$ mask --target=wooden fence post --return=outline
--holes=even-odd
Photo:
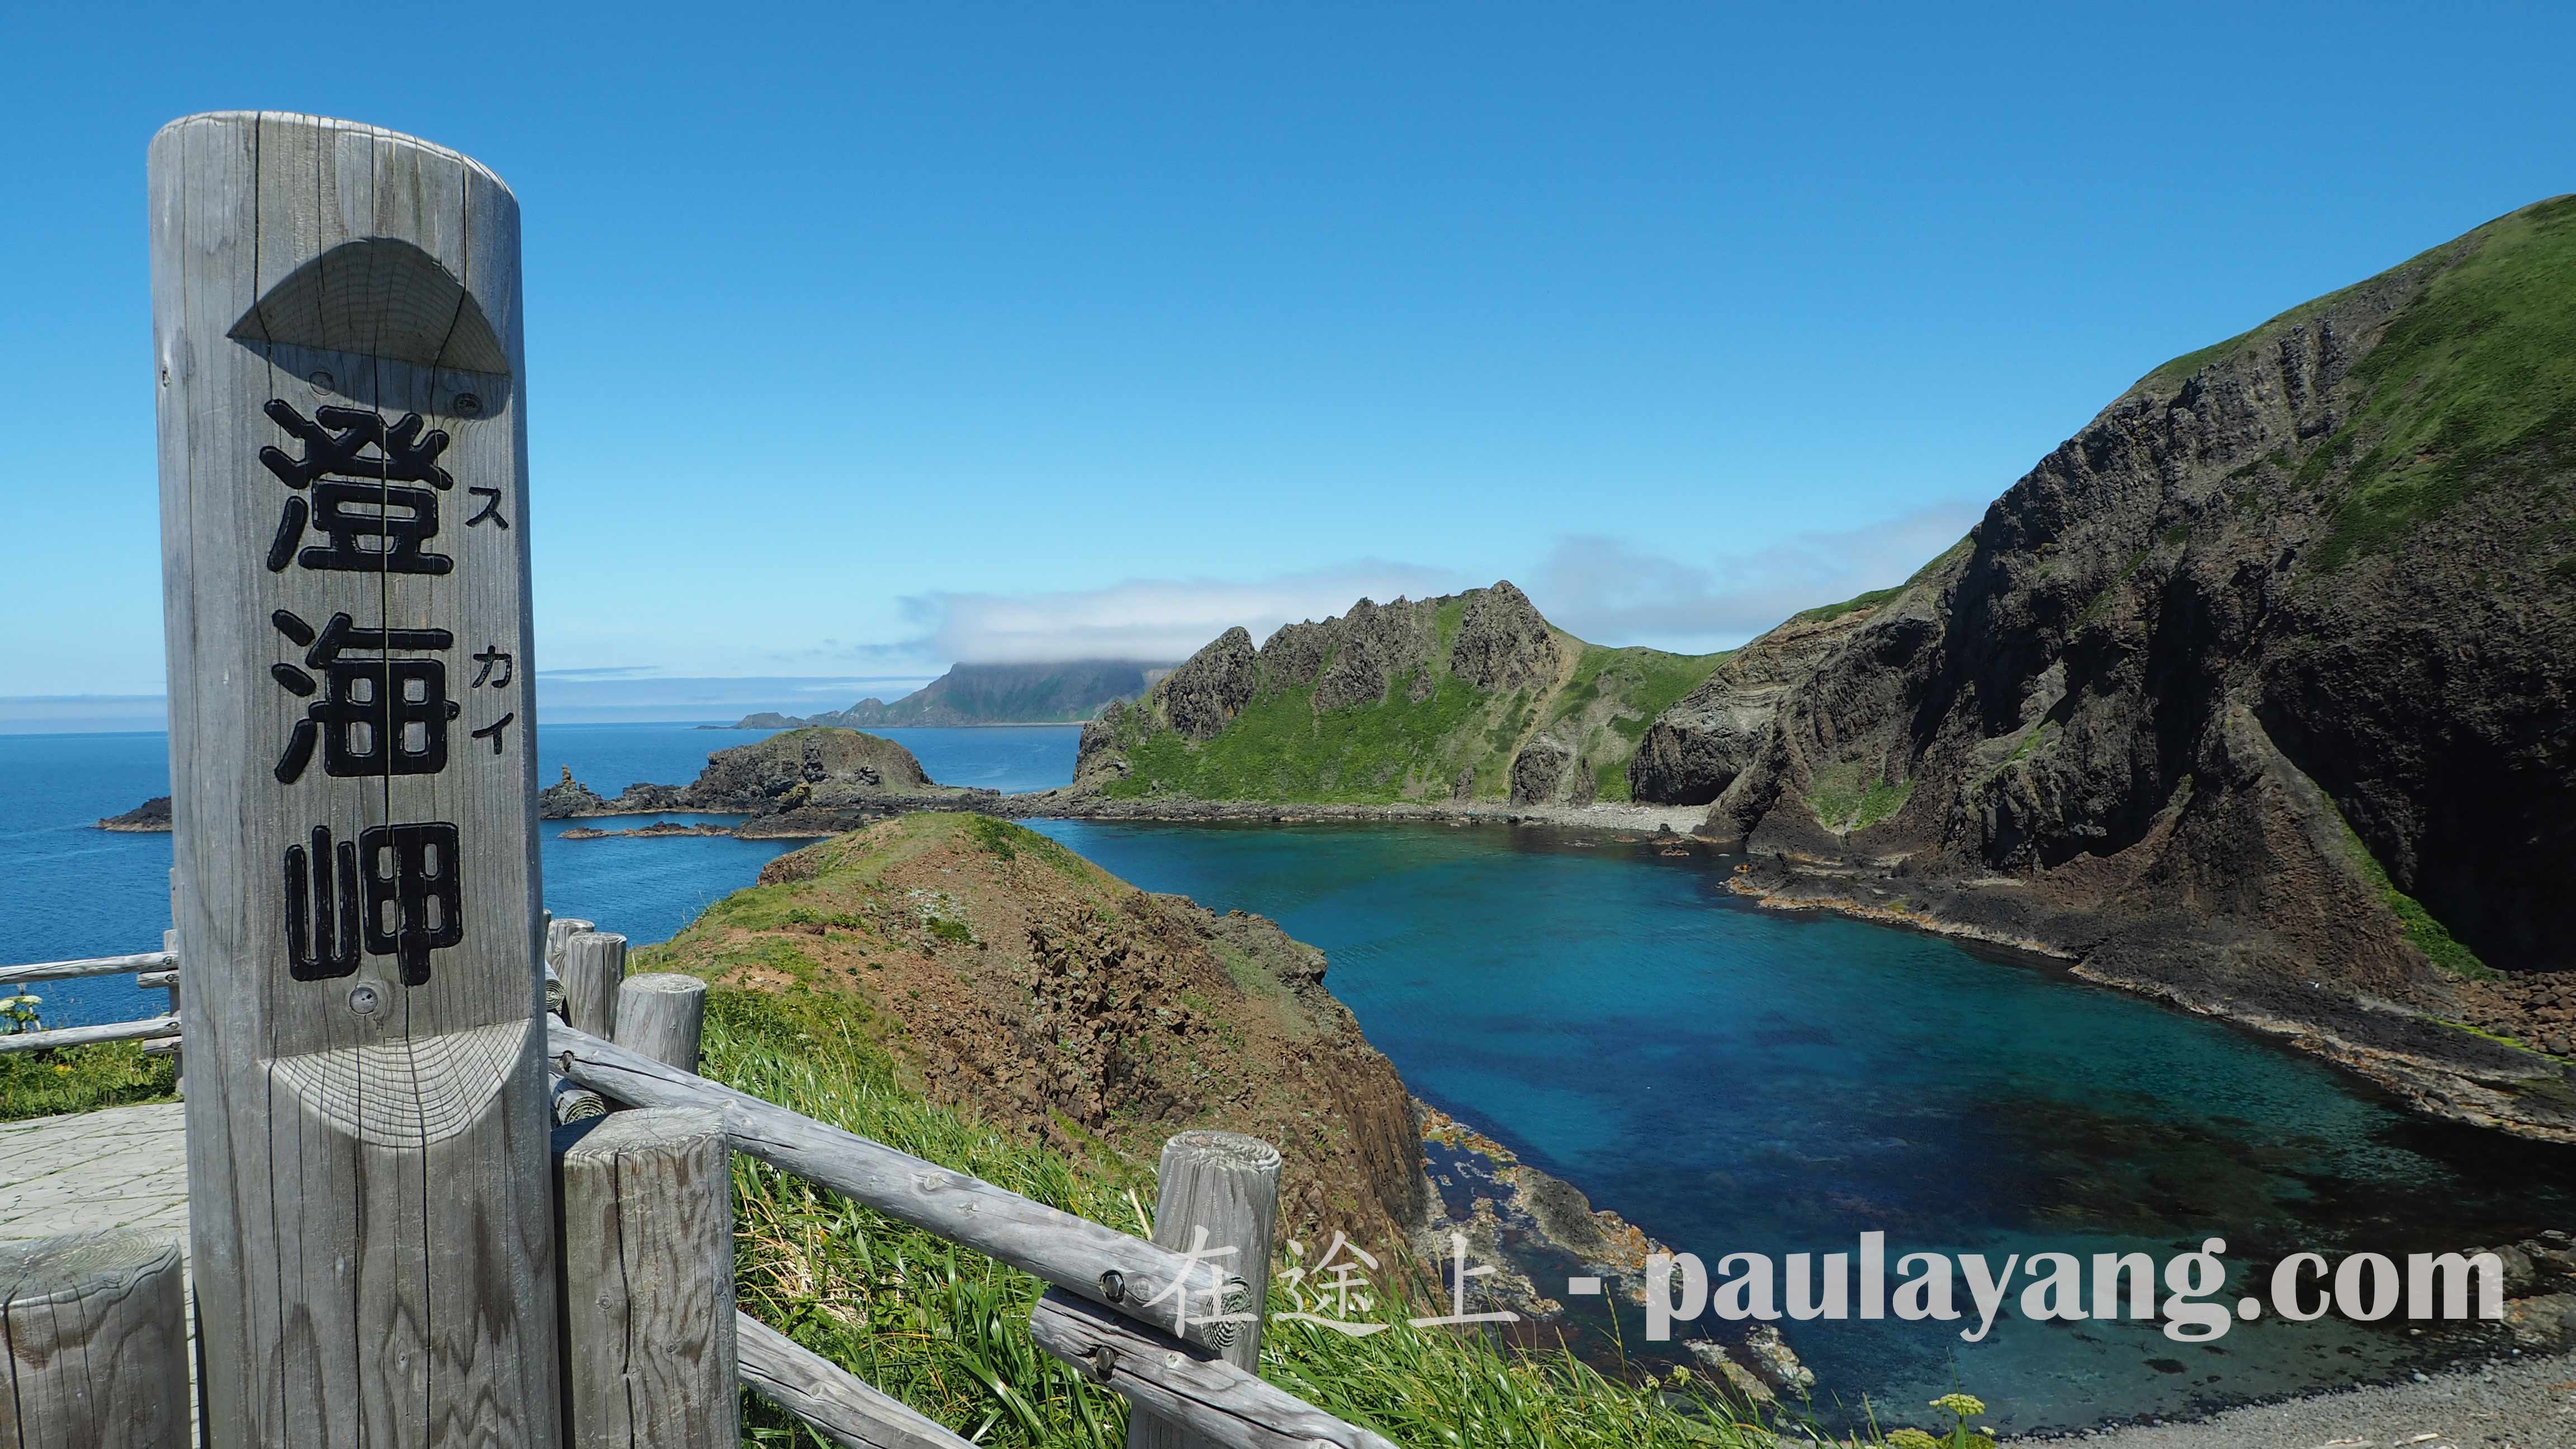
[[[82,1446],[86,1449],[185,1449],[189,1443],[188,1344],[181,1253],[175,1236],[122,1228],[94,1234],[48,1238],[0,1247],[0,1387],[0,1445]]]
[[[1194,1319],[1248,1313],[1248,1321],[1223,1326],[1218,1333],[1224,1359],[1257,1375],[1262,1315],[1265,1311],[1282,1157],[1273,1146],[1241,1133],[1192,1129],[1168,1139],[1161,1154],[1153,1241],[1178,1251],[1234,1249],[1232,1253],[1210,1259],[1210,1270],[1232,1275],[1221,1300],[1200,1285],[1189,1285]],[[1130,1416],[1128,1449],[1210,1449],[1218,1443],[1138,1407]]]
[[[213,1449],[360,1443],[391,1449],[456,1441],[550,1449],[560,1432],[552,1228],[535,954],[539,918],[519,225],[516,199],[490,171],[451,150],[374,127],[279,112],[217,112],[174,121],[150,145],[149,200],[178,936],[184,946],[189,1194],[206,1443]]]
[[[173,958],[168,989],[169,1016],[181,1015],[182,1002],[181,985],[177,974],[178,946],[176,927],[163,933],[163,950]],[[185,1059],[179,1041],[174,1038],[169,1044],[169,1054],[173,1060],[173,1092],[183,1100],[186,1094],[185,1079]]]
[[[627,938],[619,934],[583,930],[566,937],[559,970],[565,990],[568,1025],[593,1035],[612,1038],[615,1023],[620,982],[624,979]]]
[[[545,914],[543,960],[546,966],[559,972],[562,965],[566,943],[572,935],[595,930],[595,923],[586,919],[567,917],[554,917],[550,911]]]
[[[615,1020],[614,1043],[691,1074],[699,1072],[707,986],[702,979],[680,973],[643,973],[626,978],[619,991]]]
[[[729,1147],[720,1115],[696,1108],[619,1112],[557,1128],[564,1281],[568,1444],[576,1449],[734,1449],[738,1442],[738,1368]]]

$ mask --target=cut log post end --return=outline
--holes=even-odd
[[[615,1043],[682,1071],[696,1073],[700,1067],[707,986],[701,979],[680,973],[643,973],[626,978],[617,995]]]
[[[556,968],[565,992],[565,1017],[571,1026],[598,1036],[613,1037],[619,988],[625,977],[626,936],[584,929],[569,933],[564,940],[561,959]],[[555,927],[587,923],[556,921]]]
[[[188,1355],[181,1249],[176,1234],[120,1229],[93,1234],[48,1238],[0,1247],[0,1443],[129,1446],[184,1446],[189,1434]]]

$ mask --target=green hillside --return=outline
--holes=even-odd
[[[1590,645],[1549,625],[1508,583],[1455,596],[1379,606],[1364,600],[1344,617],[1284,628],[1256,652],[1240,630],[1218,640],[1133,704],[1112,705],[1085,735],[1079,779],[1109,796],[1359,803],[1466,800],[1565,803],[1627,799],[1627,763],[1654,717],[1707,678],[1723,657]]]

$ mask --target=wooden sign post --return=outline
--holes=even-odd
[[[547,1122],[540,1048],[525,428],[517,203],[497,177],[456,152],[375,128],[293,114],[225,112],[174,121],[150,145],[150,209],[179,947],[186,964],[187,1137],[205,1443],[215,1449],[278,1445],[555,1445],[560,1437]]]

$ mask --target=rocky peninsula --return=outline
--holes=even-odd
[[[122,833],[167,833],[173,831],[172,797],[164,796],[151,799],[125,813],[101,819],[94,824],[96,829]]]
[[[1147,1160],[1174,1131],[1214,1126],[1261,1136],[1284,1152],[1279,1235],[1318,1247],[1340,1231],[1389,1265],[1443,1262],[1450,1232],[1465,1233],[1483,1260],[1510,1264],[1487,1301],[1543,1318],[1564,1311],[1534,1285],[1532,1267],[1596,1272],[1634,1296],[1652,1243],[1633,1227],[1416,1099],[1326,985],[1327,958],[1260,915],[1211,912],[1185,897],[1139,891],[1051,840],[1008,822],[970,813],[916,813],[875,823],[771,860],[754,886],[726,898],[639,961],[639,969],[681,969],[726,986],[826,993],[849,1002],[844,1018],[904,1064],[906,1086],[1005,1133],[1082,1156],[1108,1147]],[[1763,1392],[1782,1359],[1733,1365],[1748,1392]],[[1706,1362],[1733,1362],[1723,1349],[1703,1344]]]

